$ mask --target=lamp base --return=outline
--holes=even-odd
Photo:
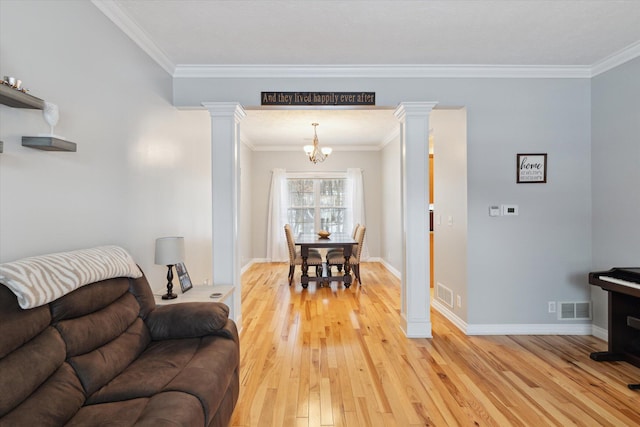
[[[167,284],[167,293],[162,296],[162,299],[165,300],[173,299],[177,298],[177,295],[172,292],[173,286],[172,282],[173,276],[172,269],[172,265],[167,265],[168,269],[167,278],[168,283]]]

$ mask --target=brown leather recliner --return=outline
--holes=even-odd
[[[98,281],[79,288],[45,305],[23,310],[10,289],[0,284],[0,426],[91,426],[104,425],[131,426],[162,425],[227,426],[239,394],[239,340],[235,323],[228,318],[228,306],[212,302],[175,304],[156,307],[152,292],[144,275],[137,279],[121,277]]]

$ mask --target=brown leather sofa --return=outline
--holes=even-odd
[[[237,401],[239,390],[239,341],[235,323],[228,318],[228,306],[212,302],[175,304],[157,307],[146,277],[136,278],[121,277],[98,281],[79,288],[45,305],[23,310],[11,290],[0,284],[0,426],[178,426],[227,426]]]

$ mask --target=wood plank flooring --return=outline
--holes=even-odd
[[[432,309],[433,339],[406,339],[400,328],[400,282],[378,263],[362,264],[363,286],[354,285],[347,289],[337,282],[323,288],[312,284],[304,291],[299,283],[299,269],[296,273],[296,285],[289,287],[287,280],[288,264],[253,264],[243,276],[242,302],[243,328],[241,335],[241,391],[231,426],[529,426],[640,426],[640,393],[629,390],[625,384],[640,381],[640,369],[622,362],[600,363],[590,360],[589,352],[606,350],[606,343],[590,336],[466,336],[436,311]]]

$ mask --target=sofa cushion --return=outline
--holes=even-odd
[[[239,365],[239,353],[237,344],[232,340],[224,338],[208,336],[201,339],[199,349],[187,366],[166,386],[164,390],[171,390],[182,391],[198,397],[205,411],[206,420],[208,425],[221,403]]]
[[[53,322],[58,322],[64,320],[77,318],[101,310],[120,298],[127,293],[132,279],[121,277],[100,281],[78,289],[54,301],[49,304]]]
[[[117,400],[125,400],[143,397],[148,397],[163,390],[179,373],[190,361],[198,350],[200,339],[192,339],[157,341],[152,342],[148,347],[133,363],[106,385],[87,398],[87,404],[102,403]]]
[[[90,395],[102,387],[119,374],[141,354],[151,341],[148,331],[142,320],[138,318],[124,333],[105,345],[98,348],[88,353],[69,358],[69,362],[75,370],[87,394]]]
[[[69,364],[63,363],[59,369],[40,386],[22,403],[0,419],[0,426],[19,426],[58,427],[65,424],[84,404],[85,396],[83,389],[77,377]]]
[[[55,328],[49,327],[30,341],[0,360],[0,416],[4,415],[17,406],[42,384],[61,366],[65,359],[65,345]]]
[[[228,319],[229,311],[229,307],[222,303],[210,302],[186,302],[186,303],[166,305],[158,307],[150,313],[146,320],[146,323],[154,340],[198,337],[210,334],[218,334],[220,330],[224,327]]]
[[[76,318],[58,322],[56,326],[67,345],[67,356],[72,357],[87,353],[107,344],[120,336],[138,319],[139,306],[134,296],[127,292],[118,299],[118,300],[95,312]]]
[[[0,264],[0,282],[9,287],[16,296],[21,307],[25,309],[37,307],[53,301],[84,285],[115,277],[126,277],[137,278],[143,275],[127,251],[117,246],[103,246],[94,248],[25,258],[17,261]]]
[[[123,372],[105,386],[89,397],[87,403],[94,404],[118,400],[124,400],[150,396],[158,393],[172,391],[184,392],[197,397],[201,404],[201,410],[205,411],[207,424],[211,419],[223,400],[225,393],[232,381],[239,364],[239,354],[236,342],[227,338],[208,336],[207,337],[153,342],[145,352]]]
[[[125,427],[134,425],[138,427],[189,426],[206,426],[200,403],[196,397],[186,393],[174,392],[166,392],[157,394],[149,398],[143,398],[84,406],[67,425],[67,427],[91,427],[104,426]]]
[[[39,334],[50,325],[51,319],[50,312],[48,307],[40,307],[29,310],[23,310],[19,307],[16,296],[7,288],[0,285],[0,317],[1,315],[0,327],[0,359],[21,346]]]

